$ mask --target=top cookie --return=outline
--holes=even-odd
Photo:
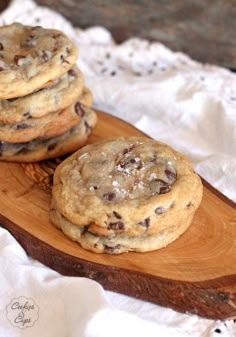
[[[51,29],[45,29],[39,26],[33,27],[29,26],[25,26],[19,23],[0,27],[0,99],[6,99],[18,97],[26,95],[45,86],[52,81],[66,73],[75,64],[77,57],[77,50],[75,46],[62,32]]]
[[[54,177],[53,196],[54,207],[67,219],[77,226],[87,226],[87,231],[100,235],[108,235],[120,233],[125,233],[130,236],[140,235],[144,233],[149,235],[158,233],[169,226],[181,225],[186,219],[193,215],[201,200],[202,194],[202,186],[200,178],[194,171],[191,162],[181,154],[167,145],[151,139],[132,137],[125,138],[121,137],[86,146],[78,151],[68,158],[57,167]]]

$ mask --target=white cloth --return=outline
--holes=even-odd
[[[102,27],[95,27],[85,30],[74,27],[60,15],[46,8],[40,7],[30,0],[15,0],[0,16],[0,25],[7,24],[17,21],[27,24],[61,29],[77,43],[80,51],[78,63],[86,78],[86,83],[93,93],[96,107],[126,120],[154,138],[168,143],[188,156],[193,162],[196,170],[207,180],[231,199],[236,200],[236,76],[225,69],[196,62],[181,53],[174,53],[161,44],[138,39],[131,39],[120,45],[115,44],[110,33]],[[203,319],[193,315],[181,314],[170,309],[104,290],[98,283],[84,278],[64,277],[28,257],[20,246],[8,232],[0,227],[0,337],[56,336],[65,337],[148,336],[179,337],[190,336],[195,337],[236,336],[236,325],[234,321],[221,322]],[[32,304],[30,309],[15,308],[15,305]],[[24,323],[27,328],[23,328],[22,319],[31,320]]]

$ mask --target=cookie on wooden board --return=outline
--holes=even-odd
[[[178,228],[176,234],[182,232],[181,228],[186,229],[186,223],[190,224],[190,220],[199,206],[202,196],[202,186],[201,179],[194,171],[191,163],[187,158],[167,145],[148,138],[129,137],[125,138],[121,137],[86,146],[75,153],[59,165],[54,173],[53,200],[53,207],[67,220],[73,225],[81,228],[86,226],[86,233],[109,239],[112,235],[133,238],[149,235],[156,235],[168,230],[168,228]],[[164,246],[169,243],[168,237],[163,242]]]

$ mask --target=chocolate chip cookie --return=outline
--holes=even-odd
[[[13,124],[8,124],[0,123],[0,140],[7,142],[19,143],[23,142],[27,142],[32,140],[36,138],[48,138],[57,136],[65,132],[74,126],[79,123],[81,117],[84,113],[84,107],[83,103],[88,104],[91,100],[89,95],[90,91],[86,89],[84,98],[82,93],[82,96],[77,99],[78,100],[68,107],[62,110],[50,113],[40,118],[31,118],[25,121],[20,122]]]
[[[51,84],[50,82],[58,78],[67,72],[75,64],[77,57],[77,49],[71,40],[61,32],[56,30],[43,28],[39,26],[33,27],[29,26],[25,26],[19,23],[14,23],[10,25],[0,27],[0,99],[8,99],[27,95],[43,87]]]
[[[59,165],[55,171],[53,191],[53,207],[59,214],[56,218],[64,219],[83,232],[82,237],[90,238],[85,240],[90,250],[103,251],[109,239],[114,237],[114,242],[110,241],[109,247],[120,245],[126,248],[119,248],[118,252],[130,250],[149,250],[154,249],[147,246],[143,247],[143,240],[139,241],[140,237],[150,239],[150,236],[164,233],[172,233],[165,235],[161,242],[164,247],[186,230],[202,198],[202,188],[201,179],[194,171],[190,161],[181,154],[165,144],[146,138],[129,137],[125,138],[121,137],[86,146],[75,153]],[[90,243],[93,236],[100,240],[97,247],[92,247]],[[156,237],[153,242],[158,242],[155,247],[160,248],[160,242]],[[171,232],[174,227],[176,233]],[[57,226],[61,226],[61,221]]]
[[[33,162],[61,156],[67,153],[70,153],[78,149],[84,145],[95,126],[97,121],[97,117],[95,112],[90,108],[83,106],[83,113],[80,122],[75,126],[59,136],[46,139],[34,139],[31,141],[23,143],[12,143],[8,142],[0,141],[0,161],[28,162]]]
[[[8,124],[16,123],[28,120],[32,118],[38,118],[55,111],[61,110],[72,104],[82,93],[84,84],[84,79],[82,73],[77,67],[74,67],[59,78],[53,81],[51,85],[49,85],[45,88],[40,89],[26,96],[10,99],[0,100],[0,122]]]

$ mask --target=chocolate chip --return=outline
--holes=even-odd
[[[113,211],[113,215],[118,219],[122,219],[121,215],[117,212],[115,211]]]
[[[158,193],[163,194],[169,192],[171,188],[169,184],[164,182],[163,180],[162,182],[162,186],[160,188],[160,192]]]
[[[47,62],[49,60],[49,56],[47,52],[44,50],[42,50],[42,55],[41,56],[44,62]]]
[[[135,145],[131,145],[129,148],[125,148],[123,151],[123,155],[124,155],[130,152],[134,149]]]
[[[86,130],[86,134],[87,133],[91,131],[91,127],[85,119],[84,124]]]
[[[125,157],[124,160],[121,161],[117,163],[117,169],[120,171],[130,170],[137,169],[141,169],[142,165],[141,159],[138,157],[136,157],[131,154],[130,155]]]
[[[20,123],[16,125],[16,130],[25,129],[29,128],[32,126],[26,123]]]
[[[77,76],[76,72],[72,69],[71,68],[68,72],[69,76],[73,77],[77,77]]]
[[[163,194],[169,192],[171,188],[171,186],[167,183],[164,181],[160,179],[155,179],[150,182],[150,187],[153,193],[159,194]]]
[[[0,67],[0,71],[3,71],[5,69],[2,67]]]
[[[70,64],[65,58],[62,54],[60,57],[62,61],[62,63],[65,63]]]
[[[121,221],[116,221],[118,222],[109,223],[107,227],[108,229],[117,230],[123,230],[125,227],[124,223]]]
[[[190,201],[186,206],[187,209],[191,208],[194,204]]]
[[[26,40],[20,45],[24,48],[30,48],[35,46],[36,44],[35,36],[31,34],[26,38]]]
[[[52,143],[54,144],[50,144],[48,147],[48,151],[51,151],[55,149],[57,145],[57,143]]]
[[[3,44],[0,42],[0,51],[4,50]]]
[[[116,198],[116,194],[113,192],[107,192],[109,193],[105,193],[103,196],[103,199],[106,201],[111,201],[115,199]]]
[[[170,170],[171,169],[166,168],[168,169],[165,169],[165,173],[168,179],[172,181],[172,180],[176,180],[176,173],[175,172]]]
[[[60,37],[62,35],[59,33],[54,33],[50,36],[54,39],[56,39]]]
[[[81,235],[85,235],[89,230],[89,226],[87,225],[83,226],[83,227]],[[90,231],[89,233],[91,233]]]
[[[19,55],[15,55],[14,57],[14,61],[17,66],[21,65],[19,63],[19,62],[21,59],[25,59],[26,57],[27,56]]]
[[[121,245],[120,244],[116,244],[118,245],[112,246],[104,245],[104,249],[106,253],[110,253],[111,254],[115,252],[115,251],[120,249],[121,247]]]
[[[149,217],[140,222],[138,222],[138,225],[142,226],[146,228],[148,228],[150,225],[150,218]]]
[[[85,112],[82,107],[82,105],[79,101],[77,102],[76,103],[74,107],[76,114],[77,114],[81,117],[83,117],[85,114]]]
[[[158,207],[155,209],[155,213],[159,215],[164,213],[165,211],[164,207],[160,207],[162,206]]]
[[[31,111],[28,111],[24,113],[23,116],[27,118],[28,120],[28,118],[32,118],[32,116],[30,112]]]

